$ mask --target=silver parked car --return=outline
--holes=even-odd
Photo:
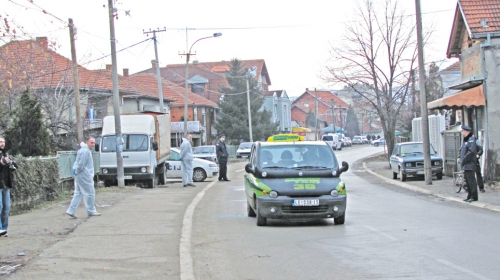
[[[207,160],[212,161],[217,163],[217,161],[216,150],[215,145],[208,145],[206,146],[199,146],[194,148],[193,151],[193,157]]]

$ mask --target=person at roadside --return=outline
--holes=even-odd
[[[463,137],[463,141],[460,150],[460,156],[458,160],[464,173],[464,177],[468,188],[468,193],[467,198],[463,200],[467,202],[477,201],[478,199],[477,181],[476,180],[475,173],[477,162],[477,149],[476,140],[469,126],[463,125],[461,128],[461,133]]]
[[[484,151],[483,152],[483,148],[479,139],[477,139],[476,142],[477,149],[476,164],[475,172],[478,186],[479,187],[479,191],[484,193],[485,192],[484,187],[484,182],[483,177],[481,172],[480,159]]]
[[[94,177],[94,169],[91,149],[92,151],[95,146],[95,139],[92,137],[88,137],[85,143],[80,144],[81,148],[78,150],[75,162],[72,170],[75,182],[75,190],[69,207],[66,212],[66,214],[73,218],[78,218],[75,214],[78,207],[83,197],[88,216],[100,216],[102,213],[97,212],[95,206],[95,193],[93,177]]]
[[[10,191],[15,185],[15,181],[13,173],[17,168],[17,164],[11,159],[6,150],[5,145],[5,139],[2,137],[0,137],[0,236],[8,237],[8,222],[10,213],[11,203]]]
[[[228,154],[225,142],[225,134],[220,134],[219,136],[219,140],[216,144],[216,153],[219,165],[219,167],[220,171],[218,180],[221,181],[230,181],[227,177],[227,168]]]
[[[191,186],[192,187],[196,187],[193,183],[193,168],[192,163],[193,159],[193,155],[191,143],[192,135],[188,134],[185,139],[184,137],[180,146],[181,167],[182,175],[182,181],[183,187]]]

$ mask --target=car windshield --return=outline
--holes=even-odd
[[[215,153],[214,148],[212,147],[196,147],[193,152],[195,154],[208,154]]]
[[[404,157],[405,156],[407,156],[417,154],[423,154],[423,143],[415,143],[413,144],[409,144],[401,145],[401,150],[400,155]],[[436,152],[431,143],[430,148],[430,154],[436,154]]]
[[[252,142],[247,142],[249,143],[242,143],[240,144],[238,149],[251,149],[253,144]]]
[[[333,136],[323,136],[322,140],[325,141],[333,141]]]
[[[129,134],[123,134],[122,138],[123,138],[123,152],[138,151],[147,151],[149,144],[147,135]],[[104,136],[102,139],[101,152],[116,152],[116,138],[113,134],[113,136]]]
[[[261,147],[258,155],[258,164],[262,169],[271,168],[282,168],[305,169],[329,169],[333,168],[334,169],[338,168],[338,164],[332,150],[329,146],[307,145],[290,144],[292,145],[269,146]]]

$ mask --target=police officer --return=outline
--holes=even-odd
[[[220,134],[219,136],[219,140],[216,144],[216,153],[219,165],[220,172],[219,175],[219,181],[230,181],[227,177],[227,168],[228,154],[225,142],[225,134]]]
[[[463,124],[461,132],[463,137],[463,141],[460,150],[460,156],[459,160],[461,165],[461,169],[464,171],[464,175],[468,188],[468,197],[463,200],[467,202],[478,201],[478,195],[477,184],[476,180],[475,173],[477,162],[477,149],[476,140],[471,131],[471,127],[464,125]]]

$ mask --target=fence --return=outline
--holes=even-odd
[[[73,178],[72,172],[72,168],[76,158],[77,151],[60,151],[56,153],[59,160],[59,179],[64,180]],[[98,152],[93,152],[92,155],[94,167],[94,174],[98,174],[100,169],[100,158]]]

